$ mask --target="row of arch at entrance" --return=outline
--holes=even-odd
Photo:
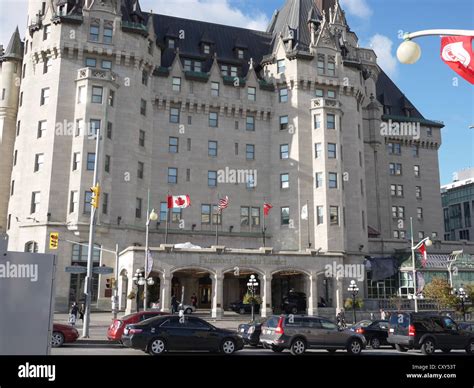
[[[154,286],[148,286],[148,307],[157,307],[161,310],[167,312],[171,310],[171,300],[173,296],[187,304],[192,304],[192,296],[197,299],[197,310],[207,311],[214,317],[220,316],[222,312],[230,310],[231,303],[242,301],[244,296],[248,291],[247,283],[251,275],[254,275],[258,282],[255,293],[262,298],[261,312],[262,316],[280,312],[283,299],[292,291],[305,293],[307,302],[307,313],[313,315],[318,307],[338,307],[336,291],[337,287],[335,279],[325,277],[323,273],[316,274],[297,269],[281,269],[268,273],[252,268],[233,268],[226,271],[218,272],[203,268],[188,267],[176,269],[168,272],[153,271],[150,275],[155,281]],[[120,307],[128,312],[134,311],[136,307],[136,300],[127,298],[136,288],[131,279],[130,275],[126,270],[122,270],[119,285],[119,299]]]

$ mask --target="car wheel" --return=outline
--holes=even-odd
[[[240,308],[239,310],[239,314],[245,314],[245,308]]]
[[[235,343],[233,339],[228,338],[223,341],[221,345],[221,352],[227,355],[233,354],[236,350],[236,348]]]
[[[353,355],[359,355],[362,351],[362,343],[359,339],[355,338],[354,338],[350,340],[350,341],[347,348],[348,353],[352,354]]]
[[[395,349],[399,352],[407,352],[408,350],[408,349],[398,344],[395,344]]]
[[[51,346],[55,348],[57,347],[61,347],[64,343],[64,335],[60,332],[53,332],[51,340]]]
[[[379,349],[381,344],[380,345],[380,340],[377,338],[372,338],[370,341],[370,346],[374,349]]]
[[[148,351],[150,355],[159,355],[163,354],[166,350],[166,345],[163,339],[159,338],[156,338],[151,341],[148,346]]]
[[[282,347],[276,346],[272,346],[272,348],[271,348],[273,352],[279,353],[283,352],[284,348]]]
[[[451,349],[449,348],[444,348],[442,349],[441,349],[443,353],[450,353],[451,351]]]
[[[466,352],[469,354],[474,354],[474,339],[471,339],[469,342],[467,347],[466,348]]]
[[[193,312],[191,308],[187,308],[185,311],[185,314],[191,314]]]
[[[306,345],[305,341],[301,338],[296,338],[292,343],[290,349],[292,355],[303,355],[306,350]]]
[[[422,353],[426,355],[429,355],[434,353],[436,349],[434,340],[430,338],[424,340],[422,345],[421,348]]]

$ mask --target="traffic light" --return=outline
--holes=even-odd
[[[50,234],[49,249],[53,250],[57,250],[58,249],[59,237],[59,233],[55,232],[53,232],[51,233]]]
[[[100,194],[100,186],[98,182],[96,185],[97,186],[92,187],[91,190],[92,194],[91,199],[91,206],[95,208],[96,210],[99,206]]]

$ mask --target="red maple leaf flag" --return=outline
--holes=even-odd
[[[176,196],[168,196],[167,201],[168,209],[175,208],[186,208],[190,206],[191,205],[190,196],[188,195],[180,195]]]
[[[421,265],[423,267],[425,267],[427,263],[427,252],[425,244],[423,243],[418,249],[421,254],[422,254]]]
[[[263,206],[264,214],[264,216],[268,216],[270,211],[273,207],[274,206],[269,203],[265,202]]]
[[[441,59],[459,75],[469,82],[474,84],[474,52],[472,46],[473,37],[467,36],[450,36],[441,38]]]

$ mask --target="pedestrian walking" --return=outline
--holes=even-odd
[[[84,322],[85,308],[85,304],[83,304],[85,303],[81,304],[81,306],[79,310],[79,318],[82,322],[82,323]]]
[[[193,307],[197,308],[197,297],[195,293],[193,293],[191,297],[191,303]]]
[[[341,309],[339,313],[337,314],[336,318],[337,324],[339,328],[346,328],[345,318],[344,313],[344,309]]]
[[[382,320],[386,320],[387,316],[386,317],[386,312],[382,309],[380,309],[380,319]]]
[[[176,313],[178,310],[179,304],[175,295],[173,295],[171,299],[171,302],[172,314]]]
[[[79,311],[79,309],[77,305],[78,304],[74,302],[72,305],[69,315],[69,319],[68,321],[73,327],[75,324],[77,319],[77,315]]]

